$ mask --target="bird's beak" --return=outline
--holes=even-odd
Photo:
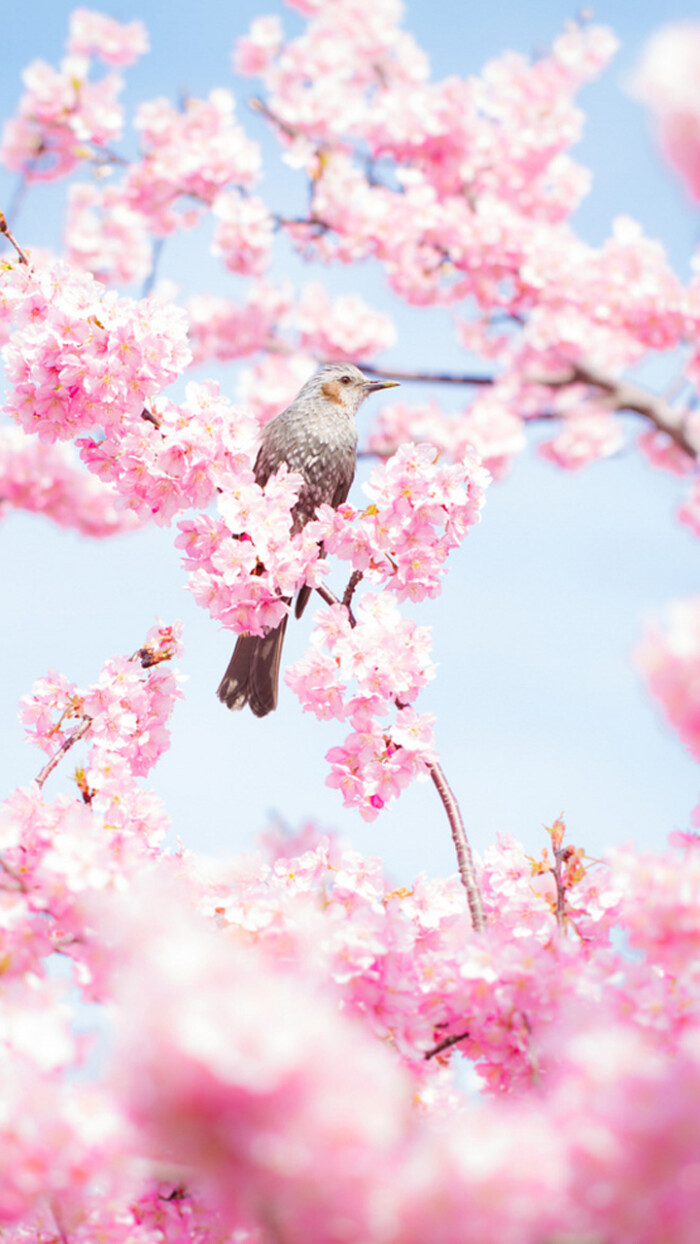
[[[394,387],[399,387],[399,382],[392,380],[378,380],[374,381],[368,381],[365,386],[367,393],[371,393],[377,391]]]

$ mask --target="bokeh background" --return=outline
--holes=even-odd
[[[472,844],[480,851],[500,832],[513,834],[535,852],[545,843],[542,826],[563,812],[571,839],[595,856],[615,842],[661,847],[669,830],[686,826],[698,793],[697,768],[661,720],[630,660],[645,621],[697,587],[697,548],[692,535],[673,518],[684,484],[647,466],[634,447],[572,475],[538,459],[534,435],[531,449],[490,492],[483,520],[452,560],[442,597],[415,610],[433,629],[438,675],[418,703],[437,715],[437,738],[444,769],[459,799]],[[51,667],[86,686],[108,656],[135,650],[156,618],[185,621],[185,700],[175,709],[172,747],[146,783],[162,796],[171,812],[173,832],[191,849],[224,855],[248,844],[272,816],[294,827],[309,818],[340,831],[363,851],[381,854],[398,882],[418,872],[451,873],[454,863],[448,828],[431,783],[415,785],[370,826],[341,806],[338,793],[326,787],[325,752],[343,737],[340,723],[316,723],[284,687],[278,712],[264,720],[227,713],[213,694],[230,653],[231,638],[193,604],[167,528],[91,543],[34,516],[13,513],[0,528],[0,795],[31,780],[44,762],[24,743],[16,702]],[[686,279],[698,236],[698,218],[656,150],[644,111],[628,94],[629,78],[647,38],[662,22],[700,17],[695,4],[616,0],[596,6],[595,18],[613,27],[622,45],[613,66],[579,97],[588,121],[575,157],[593,170],[593,189],[573,222],[588,243],[602,244],[617,214],[631,215],[665,245],[675,269]],[[302,203],[302,181],[280,162],[277,144],[246,103],[255,86],[231,74],[230,49],[255,16],[278,11],[290,33],[301,24],[296,13],[266,0],[171,0],[109,1],[97,6],[120,20],[143,19],[149,28],[152,51],[127,73],[127,105],[158,96],[203,95],[219,84],[233,88],[247,132],[262,144],[266,171],[260,192],[280,211]],[[516,0],[406,0],[406,24],[430,55],[434,77],[475,72],[508,46],[528,54],[546,46],[574,12],[564,0],[525,5]],[[273,277],[298,283],[321,278],[331,294],[356,292],[395,317],[400,341],[380,359],[383,367],[465,368],[444,313],[409,309],[390,294],[377,268],[305,268],[279,241]],[[72,5],[61,0],[26,0],[25,5],[3,6],[0,52],[0,118],[12,115],[21,89],[20,71],[33,58],[59,62]],[[167,241],[160,271],[185,297],[204,290],[239,298],[244,284],[209,257],[206,229]],[[22,243],[59,250],[64,220],[61,186],[31,189],[14,224]],[[662,357],[649,362],[638,376],[659,391],[673,381],[678,360]],[[287,633],[286,658],[302,654],[311,624],[310,612]],[[201,369],[234,395],[237,371],[233,366]],[[15,177],[0,170],[0,207],[7,211],[15,188]],[[447,410],[464,405],[466,393],[442,388],[437,394]],[[49,796],[68,783],[72,758],[46,784]],[[386,396],[379,395],[362,411],[360,435]],[[401,397],[418,401],[432,394],[424,386],[405,387]],[[360,502],[363,463],[350,499]],[[628,417],[632,441],[639,421]],[[135,151],[131,133],[122,150]],[[337,571],[329,583],[343,589]]]

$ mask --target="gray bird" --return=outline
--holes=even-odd
[[[332,364],[321,367],[305,384],[291,405],[265,425],[254,469],[256,481],[263,486],[284,462],[304,480],[292,513],[292,533],[297,533],[314,517],[319,506],[325,502],[336,508],[346,500],[355,474],[357,446],[355,415],[362,402],[372,392],[396,386],[397,382],[389,380],[370,380],[352,364]],[[277,706],[280,660],[287,619],[287,614],[278,626],[263,636],[241,635],[217,692],[219,699],[232,710],[241,710],[247,703],[255,715],[262,718]],[[304,584],[297,595],[295,617],[301,617],[312,590]]]

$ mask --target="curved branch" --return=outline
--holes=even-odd
[[[665,399],[634,383],[612,377],[591,363],[580,361],[558,372],[531,375],[525,378],[527,383],[552,388],[561,388],[576,384],[582,384],[603,391],[605,403],[613,412],[628,411],[642,416],[652,423],[657,430],[667,435],[679,449],[694,461],[700,459],[700,441],[691,436],[684,420]],[[496,383],[497,378],[477,375],[404,371],[393,369],[389,371],[366,364],[359,364],[367,375],[390,376],[405,382],[417,382],[472,386],[488,386]],[[539,418],[562,417],[555,412],[546,416],[531,416],[525,421],[532,422]],[[360,456],[376,456],[365,453]]]
[[[92,717],[85,717],[82,722],[57,750],[42,769],[35,780],[36,784],[40,789],[50,774],[70,748],[82,738],[88,731],[92,722]]]
[[[0,210],[0,234],[4,235],[15,249],[21,263],[29,266],[29,260],[26,254],[20,246],[13,235],[9,227],[4,213]]]
[[[474,866],[473,858],[457,801],[439,764],[436,762],[429,767],[429,774],[439,794],[447,815],[457,856],[459,875],[466,892],[473,927],[476,932],[482,932],[486,924],[485,913]],[[327,604],[332,605],[344,603],[325,585],[321,585],[315,590]],[[356,626],[356,621],[348,607],[348,614],[351,627]],[[397,707],[406,707],[405,703],[396,700]]]
[[[641,386],[611,377],[594,365],[587,362],[578,362],[560,372],[529,376],[530,382],[553,388],[559,388],[574,384],[583,384],[602,390],[605,394],[605,401],[612,411],[629,411],[639,414],[648,420],[660,431],[669,436],[676,446],[695,461],[700,454],[700,446],[691,439],[683,421],[664,398],[653,394]]]
[[[455,847],[461,881],[466,891],[473,927],[478,932],[482,932],[486,924],[485,913],[474,866],[472,854],[457,801],[440,766],[436,762],[429,768],[430,776],[438,792],[445,808],[450,826]]]

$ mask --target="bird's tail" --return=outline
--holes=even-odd
[[[275,709],[277,704],[280,661],[287,620],[286,615],[277,627],[264,636],[243,635],[239,637],[229,664],[217,692],[219,699],[232,710],[240,710],[248,703],[255,716],[262,717]]]

